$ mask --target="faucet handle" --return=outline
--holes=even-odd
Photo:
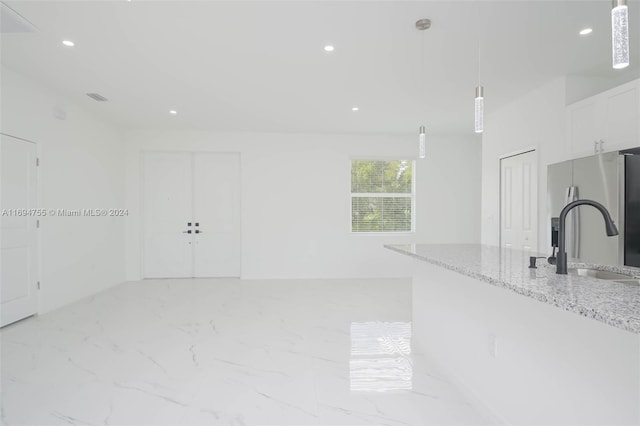
[[[557,245],[554,245],[552,249],[552,253],[550,257],[547,258],[548,263],[551,265],[556,265],[556,259],[557,261],[556,254],[556,249]]]
[[[530,256],[529,259],[530,263],[529,268],[533,269],[537,268],[536,264],[536,260],[540,258],[544,259],[546,257],[542,256],[538,257],[534,256]]]

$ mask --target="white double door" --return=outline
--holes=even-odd
[[[35,213],[37,202],[36,144],[6,135],[1,135],[1,156],[1,184],[0,201],[2,212],[0,231],[1,248],[0,257],[0,326],[6,325],[37,313],[37,217]]]
[[[144,278],[221,277],[240,277],[240,159],[237,153],[211,153],[155,152],[143,154],[143,216],[144,220],[143,271]]]

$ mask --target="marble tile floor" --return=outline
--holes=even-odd
[[[189,280],[149,280],[125,283],[92,297],[44,315],[30,318],[0,330],[2,425],[393,425],[488,424],[487,420],[467,402],[453,386],[438,375],[425,359],[411,351],[411,281],[407,280],[283,280],[248,281],[225,279],[197,279]]]

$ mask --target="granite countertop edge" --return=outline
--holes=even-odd
[[[640,334],[640,321],[628,320],[602,310],[584,305],[575,300],[571,300],[567,298],[558,298],[538,291],[534,291],[525,287],[516,285],[461,266],[457,266],[447,262],[409,251],[392,244],[387,244],[383,246],[390,250],[443,268],[487,283],[491,285],[509,290],[519,294],[582,316],[596,320],[617,328],[636,334]],[[581,263],[571,263],[569,267],[587,267],[604,271],[634,273],[633,277],[640,277],[640,273],[633,268],[629,268],[580,262]]]

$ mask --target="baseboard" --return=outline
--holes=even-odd
[[[379,277],[381,276],[330,276],[326,277],[318,276],[271,276],[255,274],[242,274],[240,278],[242,280],[262,280],[266,281],[275,280],[284,280],[288,281],[299,280],[368,280],[404,280],[411,281],[413,277],[409,276]]]

